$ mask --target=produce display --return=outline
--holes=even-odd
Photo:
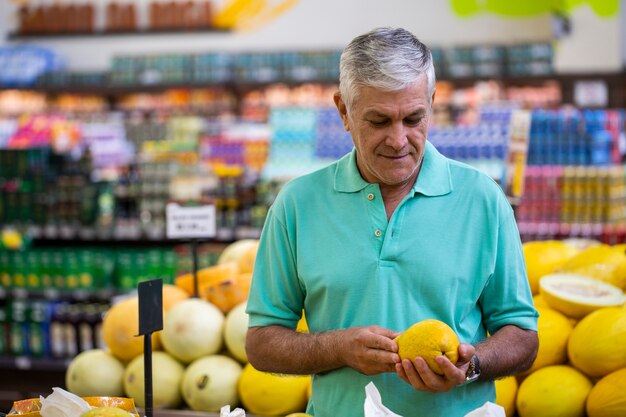
[[[531,290],[539,316],[538,325],[539,347],[537,357],[529,370],[520,374],[496,380],[496,403],[504,408],[507,417],[614,417],[626,415],[626,308],[624,290],[626,279],[626,253],[624,245],[608,245],[592,240],[531,241],[523,244]],[[259,371],[246,361],[245,342],[248,319],[245,309],[250,279],[243,282],[236,277],[251,276],[259,241],[247,238],[225,247],[214,265],[198,271],[198,297],[193,296],[193,274],[180,275],[173,284],[163,285],[164,329],[153,335],[153,404],[156,409],[187,409],[218,414],[223,407],[240,407],[253,416],[303,417],[312,388],[310,376],[277,375]],[[66,371],[66,387],[69,392],[84,398],[106,397],[129,398],[140,408],[145,406],[143,340],[136,337],[138,324],[138,300],[136,295],[128,295],[111,306],[104,316],[103,331],[106,349],[91,349],[74,357]],[[455,362],[460,341],[448,324],[427,318],[409,327],[396,339],[401,357],[423,356],[435,371],[434,356],[443,354]],[[118,417],[113,410],[93,406],[90,417]],[[297,331],[308,331],[304,314]]]
[[[242,407],[251,415],[271,416],[284,416],[291,413],[304,413],[311,390],[310,376],[279,376],[255,370],[247,361],[245,350],[245,338],[248,322],[245,306],[248,294],[251,274],[259,241],[252,239],[243,239],[226,246],[213,266],[200,269],[197,274],[198,297],[194,297],[193,274],[184,274],[175,279],[176,284],[163,284],[163,330],[152,334],[153,404],[154,409],[187,409],[218,414],[223,406]],[[103,335],[107,349],[95,349],[81,353],[71,361],[66,374],[66,388],[78,396],[111,396],[132,398],[137,407],[145,408],[143,338],[136,337],[138,326],[138,299],[136,295],[129,295],[112,305],[103,318]],[[306,325],[303,319],[297,328],[306,332]],[[98,410],[92,417],[108,417]]]
[[[507,417],[609,417],[626,416],[626,397],[624,391],[626,376],[626,311],[623,282],[626,277],[626,253],[622,244],[612,246],[591,240],[533,241],[524,243],[523,248],[535,304],[540,314],[538,324],[539,348],[537,358],[528,372],[496,381],[496,402],[505,408]]]

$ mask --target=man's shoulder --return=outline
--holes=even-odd
[[[313,171],[290,179],[283,184],[276,200],[291,200],[295,199],[300,200],[309,196],[315,196],[322,192],[332,191],[334,187],[334,178],[338,162],[333,162],[326,166]]]
[[[462,182],[471,184],[477,187],[484,187],[491,190],[496,190],[500,188],[496,180],[484,170],[470,164],[456,160],[450,159],[448,157],[448,161],[453,182]]]

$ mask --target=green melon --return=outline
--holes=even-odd
[[[123,384],[124,366],[113,354],[99,349],[95,349],[82,352],[72,359],[67,369],[65,376],[65,382],[67,390],[81,397],[100,396],[107,396],[114,397],[123,396],[124,392]]]

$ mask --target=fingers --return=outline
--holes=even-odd
[[[378,334],[387,338],[392,339],[393,339],[400,335],[402,333],[395,331],[377,326],[372,326],[370,329],[373,333]]]
[[[437,390],[433,388],[425,381],[424,376],[429,373],[435,375],[428,367],[425,361],[420,356],[412,362],[407,359],[402,360],[402,362],[396,365],[396,373],[406,382],[418,390],[435,393]]]
[[[399,333],[394,331],[377,326],[369,326],[371,327],[363,328],[360,337],[362,342],[367,348],[397,353],[398,349],[398,344],[392,339]]]
[[[344,343],[342,343],[347,365],[367,375],[372,375],[387,372],[394,372],[396,363],[400,362],[400,358],[397,352],[397,345],[389,336],[396,333],[379,327],[371,326],[369,327],[353,328],[347,331],[348,340],[344,339]]]
[[[396,364],[395,369],[397,375],[406,382],[418,390],[429,392],[445,392],[464,382],[465,378],[465,372],[458,368],[444,356],[439,356],[434,359],[443,371],[443,375],[439,375],[432,371],[424,359],[418,356],[413,362],[407,359],[403,360],[400,364]]]

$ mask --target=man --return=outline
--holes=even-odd
[[[247,355],[253,367],[268,372],[314,375],[312,395],[307,411],[317,417],[362,416],[366,385],[372,380],[380,392],[384,405],[402,416],[461,416],[495,398],[493,379],[522,371],[530,367],[537,351],[537,316],[529,289],[519,237],[511,208],[496,182],[469,166],[444,158],[426,139],[434,96],[435,75],[430,50],[404,29],[381,28],[355,38],[342,53],[339,92],[333,97],[346,129],[351,133],[355,149],[334,164],[286,184],[272,206],[262,233],[248,305]],[[435,374],[422,358],[400,360],[394,338],[413,323],[430,317],[448,323],[461,339],[457,364],[440,355],[437,360],[445,375]],[[294,330],[304,308],[310,333],[299,333]]]

